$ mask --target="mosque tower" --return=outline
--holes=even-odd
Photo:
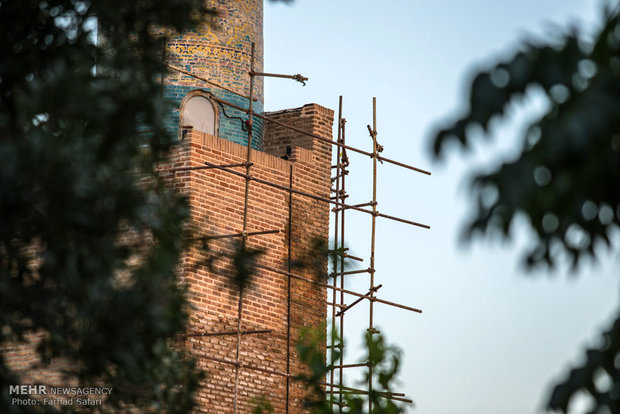
[[[167,121],[170,130],[179,137],[174,149],[167,181],[189,199],[191,214],[188,226],[194,235],[210,237],[209,253],[193,245],[184,253],[178,279],[187,286],[190,307],[188,332],[181,343],[206,374],[197,395],[198,413],[250,413],[258,400],[268,400],[277,413],[304,413],[303,398],[308,390],[293,378],[305,370],[297,357],[296,342],[303,327],[323,329],[326,318],[326,292],[314,269],[291,269],[290,264],[308,256],[312,243],[318,239],[327,242],[329,226],[329,205],[322,200],[330,198],[332,147],[328,140],[332,139],[333,111],[315,104],[268,113],[263,112],[263,81],[261,76],[254,76],[252,109],[262,117],[253,116],[252,149],[248,154],[248,114],[233,107],[248,108],[252,49],[254,42],[254,72],[263,72],[263,0],[222,0],[206,5],[217,8],[218,14],[211,26],[198,27],[171,39],[166,50],[166,60],[173,69],[164,79],[165,95],[176,108]],[[261,250],[256,274],[242,294],[230,281],[231,263],[222,258],[211,266],[204,266],[213,252],[225,258],[243,236],[249,248]],[[310,197],[286,190],[290,188],[314,196]],[[291,271],[300,277],[292,279]],[[294,125],[295,131],[283,124]]]
[[[248,136],[247,129],[243,123],[247,117],[245,113],[208,99],[209,94],[248,109],[250,81],[249,75],[252,50],[252,43],[254,43],[254,72],[263,72],[263,0],[220,0],[216,2],[207,2],[207,6],[217,9],[217,15],[210,24],[205,24],[173,38],[169,41],[166,51],[166,60],[171,65],[209,80],[211,84],[174,70],[165,79],[165,96],[177,106],[168,121],[169,128],[175,132],[179,126],[192,125],[193,129],[219,136],[236,143],[247,144]],[[263,113],[264,94],[262,77],[255,77],[253,96],[253,108],[255,112]],[[263,150],[263,121],[255,118],[253,129],[252,148]],[[212,114],[205,119],[205,113]],[[216,83],[224,88],[215,87]]]

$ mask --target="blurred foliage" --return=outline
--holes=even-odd
[[[571,399],[579,391],[584,391],[592,398],[593,406],[590,413],[620,413],[620,318],[617,318],[609,330],[603,333],[600,347],[586,350],[585,362],[579,367],[572,370],[564,381],[555,387],[549,400],[548,408],[568,412]]]
[[[374,414],[397,414],[405,412],[406,406],[386,397],[392,393],[392,388],[399,370],[401,351],[397,348],[386,344],[382,335],[367,333],[364,338],[365,342],[366,356],[362,362],[373,367],[373,390],[367,395],[356,393],[353,389],[342,388],[342,407],[339,406],[340,402],[339,398],[328,399],[323,384],[327,374],[339,360],[340,355],[338,351],[331,352],[330,361],[326,363],[321,345],[325,343],[325,329],[313,329],[307,328],[301,332],[300,338],[297,344],[297,349],[301,360],[309,370],[295,379],[304,383],[308,391],[304,403],[312,414],[332,414],[336,413],[357,414],[369,413]],[[368,386],[368,374],[360,386]],[[369,402],[372,402],[372,410],[368,412]],[[337,333],[332,333],[338,342]]]
[[[464,148],[471,145],[471,132],[478,128],[488,132],[491,121],[504,115],[509,104],[520,102],[523,95],[533,90],[541,91],[548,100],[548,107],[542,116],[530,124],[522,138],[522,148],[515,160],[503,163],[490,173],[478,174],[473,178],[472,187],[478,210],[467,226],[468,237],[477,233],[488,234],[498,231],[508,239],[516,214],[524,215],[535,235],[533,248],[524,255],[527,266],[547,265],[553,268],[564,253],[575,269],[582,257],[596,258],[600,246],[611,247],[610,235],[617,230],[620,219],[620,69],[620,35],[619,4],[612,6],[605,6],[602,23],[593,38],[587,38],[574,29],[553,44],[528,43],[512,58],[476,75],[470,88],[468,113],[452,125],[438,132],[433,140],[433,150],[436,158],[445,153],[448,142],[459,142]],[[620,317],[603,336],[602,345],[587,352],[585,362],[556,387],[547,407],[567,412],[571,398],[584,391],[593,398],[592,413],[607,409],[613,413],[620,413]]]
[[[233,247],[231,256],[233,268],[232,282],[239,290],[242,295],[246,288],[250,283],[253,277],[256,273],[256,264],[259,256],[264,253],[264,249],[253,249],[247,247],[245,237],[240,240],[235,240],[233,243]]]
[[[254,407],[252,413],[253,414],[258,414],[273,413],[274,409],[270,402],[269,402],[267,398],[262,395],[261,396],[252,398],[249,403]]]
[[[189,214],[186,201],[164,187],[153,169],[157,161],[164,159],[169,138],[163,121],[169,109],[162,96],[164,38],[160,33],[182,31],[214,12],[205,9],[202,0],[41,0],[0,0],[0,193],[0,345],[20,341],[26,334],[37,333],[43,337],[38,349],[43,365],[56,357],[66,361],[66,376],[84,386],[102,385],[114,388],[111,396],[99,410],[119,411],[134,408],[141,412],[190,412],[193,406],[193,392],[197,385],[193,364],[171,346],[168,339],[185,329],[185,296],[176,283],[174,271],[183,245],[183,222]],[[44,407],[13,406],[8,399],[7,385],[19,382],[0,354],[1,413],[35,411]]]
[[[328,275],[327,271],[328,267],[328,261],[330,258],[334,261],[334,254],[330,252],[327,239],[319,237],[313,237],[310,241],[309,245],[303,251],[291,264],[293,269],[304,269],[312,271],[317,279],[318,280],[323,282],[327,279]]]
[[[234,290],[238,290],[242,296],[251,285],[256,275],[258,259],[265,253],[265,249],[248,247],[247,241],[244,237],[234,238],[226,248],[222,249],[213,248],[211,244],[214,236],[207,235],[192,239],[193,246],[200,250],[203,257],[190,265],[190,269],[194,271],[200,268],[206,268],[209,272],[226,277],[226,284],[220,287],[230,288]]]
[[[317,237],[313,237],[308,246],[299,257],[292,261],[292,268],[309,270],[313,272],[316,279],[321,282],[325,282],[332,277],[334,273],[342,272],[349,268],[351,264],[351,260],[347,255],[349,247],[341,247],[330,249],[327,239]],[[331,269],[331,273],[328,273],[328,269]]]
[[[325,358],[325,353],[322,348],[326,341],[325,326],[317,328],[306,327],[302,330],[296,346],[298,353],[300,359],[307,368],[307,372],[296,376],[295,380],[300,381],[305,384],[307,390],[307,394],[304,401],[304,407],[308,408],[312,414],[327,413],[329,408],[323,383],[331,368],[338,359],[341,354],[337,351],[330,352],[330,362],[326,365]]]
[[[497,230],[508,238],[516,213],[525,215],[536,235],[536,243],[526,256],[527,265],[555,264],[558,254],[553,254],[555,245],[569,255],[575,266],[582,256],[594,256],[594,248],[598,243],[609,245],[609,232],[619,224],[620,184],[620,76],[620,31],[617,8],[606,10],[604,22],[593,42],[586,42],[576,31],[564,36],[561,42],[551,45],[526,44],[512,59],[495,65],[491,70],[478,73],[470,86],[468,113],[449,127],[438,132],[433,143],[434,154],[438,157],[445,152],[447,142],[456,141],[466,147],[472,144],[469,132],[479,126],[486,132],[492,120],[504,115],[509,104],[516,103],[532,88],[544,92],[549,104],[545,114],[529,125],[522,139],[522,149],[515,161],[505,162],[491,173],[475,175],[472,185],[477,203],[477,213],[467,226],[469,235]]]

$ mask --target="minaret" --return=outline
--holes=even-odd
[[[172,39],[166,50],[167,63],[176,68],[164,80],[166,97],[176,105],[170,117],[170,129],[180,137],[172,151],[170,164],[161,168],[175,171],[165,176],[170,185],[186,196],[190,207],[190,216],[186,224],[193,237],[209,239],[209,250],[192,243],[184,252],[178,271],[179,280],[187,289],[189,321],[182,345],[206,375],[196,394],[197,413],[252,413],[257,401],[267,399],[277,413],[305,414],[303,399],[308,390],[295,378],[307,369],[298,357],[295,345],[304,327],[321,328],[326,318],[326,289],[319,272],[312,268],[293,269],[292,264],[312,253],[311,248],[316,239],[327,243],[329,227],[329,204],[321,202],[330,198],[333,111],[315,104],[268,113],[263,113],[263,82],[260,76],[254,77],[253,110],[264,115],[268,121],[253,117],[252,149],[248,151],[247,113],[216,101],[221,100],[248,109],[252,47],[254,42],[254,72],[263,72],[262,0],[221,0],[211,3],[219,12],[213,24],[191,30]],[[248,248],[259,251],[257,270],[243,291],[231,282],[231,255],[238,241],[244,239]],[[207,82],[186,74],[203,77]]]
[[[170,130],[175,135],[181,126],[192,126],[194,130],[208,133],[247,146],[248,135],[246,126],[247,114],[209,99],[209,93],[217,98],[228,101],[240,107],[247,108],[250,83],[251,44],[255,43],[254,58],[254,70],[261,73],[263,69],[263,0],[220,0],[216,2],[207,2],[207,6],[216,8],[218,14],[210,25],[207,21],[204,25],[172,38],[169,42],[166,51],[166,60],[171,65],[204,78],[227,89],[221,88],[174,70],[164,78],[165,96],[174,103],[175,107],[168,121]],[[254,98],[253,111],[263,112],[264,97],[262,77],[255,77],[253,94]],[[263,121],[255,118],[253,130],[252,148],[262,150],[263,146]]]

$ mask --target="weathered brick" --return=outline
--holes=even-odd
[[[272,330],[269,334],[243,335],[240,363],[282,373],[286,372],[287,322],[287,277],[260,269],[244,295],[242,330]],[[329,198],[331,145],[268,123],[265,133],[265,147],[273,154],[252,150],[251,175],[288,187],[291,168],[293,172],[293,189]],[[236,330],[238,293],[229,283],[230,264],[223,260],[217,262],[213,272],[195,265],[207,258],[205,253],[194,247],[186,253],[179,276],[189,285],[189,298],[192,308],[189,328],[191,332],[219,332]],[[192,211],[189,227],[200,235],[241,233],[243,227],[244,179],[218,169],[205,169],[189,171],[189,186],[182,189],[189,198]],[[248,232],[278,229],[278,233],[248,237],[248,246],[265,250],[258,262],[285,271],[288,255],[288,192],[251,180],[248,204]],[[191,337],[185,344],[208,375],[199,394],[205,398],[198,411],[205,413],[231,412],[234,395],[234,367],[207,359],[214,356],[231,361],[235,359],[236,335],[221,337]],[[320,327],[326,318],[325,290],[311,283],[291,279],[291,375],[299,374],[303,369],[296,357],[295,343],[301,329],[306,326]],[[190,166],[202,166],[207,162],[221,165],[245,162],[247,147],[197,131],[189,131],[184,142],[178,144],[171,165],[184,164],[188,156]],[[329,205],[294,193],[292,201],[292,260],[307,254],[312,238],[328,238]],[[238,398],[240,412],[251,412],[251,398],[263,395],[271,401],[277,412],[285,412],[286,377],[241,367]],[[314,104],[304,107],[267,115],[293,124],[312,133],[331,139],[332,111]],[[291,386],[289,408],[291,413],[302,412],[303,387]],[[212,241],[212,250],[225,252],[230,246],[229,238]],[[277,157],[277,149],[284,144],[293,147],[289,161]],[[306,278],[315,278],[313,269],[294,270]],[[324,122],[315,122],[315,117],[321,117]],[[234,170],[244,172],[244,167]]]

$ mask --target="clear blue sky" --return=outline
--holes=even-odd
[[[482,240],[467,247],[458,243],[458,234],[470,206],[466,188],[468,171],[510,157],[523,121],[545,103],[533,96],[523,100],[534,109],[510,108],[511,119],[494,125],[495,146],[482,143],[465,157],[455,150],[442,165],[433,163],[428,152],[430,134],[437,125],[454,116],[464,103],[465,87],[474,69],[511,55],[517,45],[529,35],[551,38],[554,28],[580,23],[588,31],[599,18],[599,2],[592,0],[445,0],[377,1],[297,0],[291,5],[265,2],[265,72],[300,73],[311,78],[306,87],[283,79],[266,79],[265,110],[279,110],[313,102],[336,109],[339,95],[343,95],[348,144],[368,149],[372,146],[365,127],[372,122],[372,96],[377,96],[379,142],[385,147],[384,156],[434,171],[431,178],[389,165],[379,166],[379,211],[432,225],[429,231],[379,219],[377,234],[377,281],[383,284],[379,297],[424,309],[421,315],[377,305],[375,319],[390,342],[398,344],[405,352],[400,389],[417,402],[413,414],[524,414],[541,412],[550,384],[579,359],[585,346],[595,343],[599,330],[607,324],[618,305],[618,257],[607,253],[599,266],[586,265],[576,276],[563,269],[550,273],[526,274],[519,265],[519,253],[527,241],[527,232],[520,226],[513,244]],[[371,200],[371,160],[351,155],[352,166],[347,185],[351,204]],[[356,256],[368,257],[370,248],[370,217],[349,212],[347,242]],[[367,323],[367,304],[357,306],[345,319],[349,338],[347,364],[356,361],[361,333]],[[368,288],[367,275],[352,276],[348,285],[362,292]]]

